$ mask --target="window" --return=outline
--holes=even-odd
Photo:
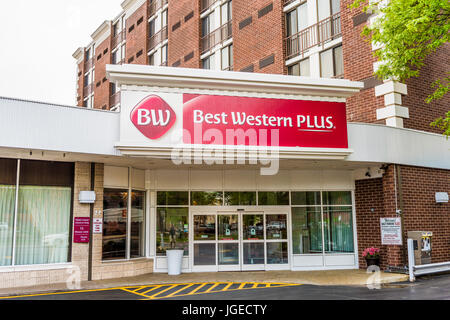
[[[343,65],[343,58],[342,45],[334,48],[324,51],[320,53],[321,71],[321,77],[326,78],[340,77],[344,74]]]
[[[165,191],[159,191],[157,194],[157,230],[156,234],[157,256],[164,256],[167,249],[172,248],[183,248],[185,256],[189,254],[189,210],[188,206],[189,202],[189,192]]]
[[[148,62],[149,65],[159,66],[168,64],[167,63],[167,59],[168,55],[167,50],[167,45],[164,46],[154,52],[153,54],[149,55]]]
[[[288,74],[291,75],[300,76],[304,76],[309,77],[310,75],[310,63],[309,58],[307,58],[293,65],[288,67]]]
[[[294,254],[312,254],[335,253],[354,253],[352,199],[351,192],[347,191],[332,192],[292,192],[292,241]]]
[[[265,206],[284,205],[288,205],[290,204],[289,197],[289,192],[258,192],[258,205]]]
[[[161,65],[167,65],[168,58],[168,54],[167,45],[166,45],[161,48]]]
[[[214,30],[215,23],[214,14],[215,13],[213,13],[202,19],[202,37],[204,37],[206,36]]]
[[[225,205],[230,206],[256,206],[256,192],[231,192],[227,191],[229,192],[225,192],[224,197],[225,201]]]
[[[126,259],[126,249],[128,206],[128,190],[110,189],[104,189],[103,208],[103,260],[109,260]]]
[[[202,68],[204,69],[208,69],[212,70],[215,69],[215,54],[213,54],[202,60]]]
[[[308,27],[308,10],[307,3],[304,3],[293,10],[286,14],[287,34],[288,37],[294,35]]]
[[[131,204],[131,231],[130,258],[137,258],[145,256],[145,209],[146,205],[145,197],[146,193],[143,191],[132,191]]]
[[[223,25],[232,20],[232,1],[229,1],[221,6],[221,25]]]
[[[0,159],[0,224],[0,266],[64,263],[69,261],[71,208],[74,167],[72,163],[45,162],[41,161]],[[20,166],[19,185],[17,185],[17,166]],[[15,208],[17,187],[18,207]],[[15,233],[15,247],[13,251],[13,237]],[[18,220],[15,226],[13,220]]]
[[[138,190],[118,189],[105,188],[103,200],[103,249],[102,254],[103,260],[116,260],[133,258],[137,258],[145,256],[145,223],[146,201],[146,192]],[[128,253],[127,247],[128,241],[130,250]],[[128,230],[130,235],[128,239]],[[130,205],[131,211],[128,210]]]
[[[233,64],[233,45],[231,45],[224,48],[221,51],[221,58],[222,70],[232,70]]]
[[[340,12],[340,0],[318,0],[318,11],[319,21],[323,20],[329,17],[330,16]]]
[[[191,192],[191,205],[196,206],[222,206],[223,204],[223,192],[221,191],[210,191],[206,192],[195,191]]]
[[[149,37],[151,37],[156,33],[156,29],[155,22],[156,24],[156,19],[153,19],[153,20],[149,22]]]

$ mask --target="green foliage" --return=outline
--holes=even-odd
[[[374,53],[382,63],[376,73],[380,79],[391,79],[402,81],[412,77],[418,77],[426,57],[448,42],[450,37],[450,0],[376,0],[367,5],[367,0],[355,0],[349,7],[353,9],[363,6],[364,11],[380,13],[374,23],[364,28],[363,35],[372,42],[383,44],[383,47]],[[441,98],[449,91],[450,77],[442,79],[436,79],[432,86],[435,90],[426,100],[427,104]],[[442,129],[448,137],[450,131],[450,124],[449,111],[445,119],[440,118],[431,125]]]

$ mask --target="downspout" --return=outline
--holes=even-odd
[[[88,268],[88,281],[92,281],[92,267],[93,245],[93,225],[94,207],[95,203],[91,203],[90,206],[90,224],[89,243],[89,247]],[[91,191],[95,191],[95,163],[91,163],[90,165],[91,167],[90,180],[90,187]]]
[[[403,215],[404,213],[403,193],[402,182],[401,167],[395,164],[394,165],[394,174],[395,190],[396,212],[397,216],[399,216],[401,220],[402,245],[402,262],[405,267],[406,265],[407,257],[407,253],[406,244],[404,240],[404,219]],[[397,193],[397,183],[398,185],[398,196]]]

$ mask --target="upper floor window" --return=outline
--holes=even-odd
[[[232,70],[233,64],[233,45],[231,45],[226,47],[221,50],[221,64],[222,70]]]
[[[214,60],[215,55],[213,54],[208,57],[202,60],[202,68],[205,69],[214,69],[215,63],[215,58]]]
[[[318,17],[319,21],[323,20],[335,14],[340,12],[340,0],[318,0],[317,5],[318,3]]]
[[[213,31],[214,29],[215,24],[214,13],[213,13],[202,19],[202,37],[206,36],[207,35]]]
[[[334,48],[324,51],[320,53],[321,77],[326,78],[341,77],[344,73],[343,62],[343,58],[342,45]]]
[[[310,63],[309,58],[308,58],[288,67],[288,73],[289,75],[300,76],[304,76],[309,77],[310,75]]]
[[[221,25],[222,25],[232,20],[232,1],[229,1],[221,6]]]
[[[290,36],[296,34],[301,31],[307,28],[308,26],[308,7],[306,1],[305,3],[299,6],[295,9],[286,14],[286,18],[287,36]]]

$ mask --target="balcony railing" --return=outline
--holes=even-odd
[[[85,60],[84,67],[85,72],[86,72],[91,69],[94,65],[94,60],[96,59],[92,58],[90,59],[86,61]]]
[[[113,36],[112,43],[112,48],[115,48],[122,42],[126,39],[126,29],[125,29],[120,32],[114,37]]]
[[[201,39],[201,50],[202,54],[207,51],[211,49],[215,46],[231,38],[232,36],[232,21],[229,21],[229,22],[223,25],[219,28],[213,31]]]
[[[167,26],[156,33],[148,39],[148,51],[152,50],[154,48],[160,43],[167,39],[168,39],[168,30]]]
[[[327,41],[335,39],[341,35],[341,24],[340,13],[337,13],[307,28],[302,30],[296,34],[287,37],[285,42],[287,59],[291,58],[298,55],[303,55],[305,51],[315,46],[322,45]]]
[[[88,85],[83,88],[83,96],[86,97],[90,95],[94,90],[94,84],[92,83]]]
[[[210,7],[217,1],[219,0],[202,0],[201,3],[201,13],[205,11]]]
[[[121,102],[121,98],[120,91],[110,96],[110,108],[111,108],[117,105]]]
[[[168,2],[168,0],[152,0],[154,1],[150,1],[148,7],[148,16],[149,18],[155,14],[158,10],[165,6]]]

